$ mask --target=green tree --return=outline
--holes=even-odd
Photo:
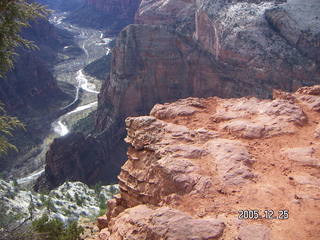
[[[48,10],[41,5],[27,0],[1,0],[0,3],[0,78],[3,78],[6,72],[12,68],[14,64],[14,57],[17,55],[15,51],[17,46],[23,46],[28,48],[35,49],[36,47],[32,42],[25,39],[20,35],[22,28],[30,26],[29,22],[39,17],[44,17],[48,14]],[[7,115],[2,104],[0,102],[0,155],[6,154],[10,149],[17,150],[16,147],[8,142],[7,137],[12,135],[12,131],[23,126],[23,125],[17,118]]]
[[[15,54],[16,56],[15,47],[22,46],[33,49],[36,48],[32,42],[25,39],[20,35],[22,28],[30,26],[29,21],[35,19],[39,17],[44,17],[48,14],[48,10],[41,5],[37,3],[31,2],[27,0],[1,0],[0,3],[0,77],[4,77],[5,73],[13,67],[14,63],[13,62]]]
[[[7,115],[5,110],[4,109],[2,104],[0,102],[0,155],[6,154],[9,150],[16,150],[17,152],[17,149],[13,144],[9,143],[8,139],[7,138],[8,136],[12,136],[12,132],[16,129],[19,128],[24,128],[24,126],[17,118],[13,117]]]
[[[32,222],[32,227],[35,232],[39,234],[37,238],[37,234],[35,235],[35,239],[59,240],[76,240],[80,239],[80,234],[82,234],[84,230],[83,228],[78,226],[77,222],[72,222],[65,226],[62,221],[61,221],[57,219],[49,220],[48,216],[44,214],[41,218],[36,220]]]
[[[101,216],[105,214],[106,212],[107,207],[106,203],[106,199],[104,195],[102,193],[99,197],[99,210],[100,208],[99,212],[99,216]]]

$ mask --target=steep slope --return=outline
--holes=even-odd
[[[72,43],[72,37],[64,32],[54,28],[47,20],[40,20],[32,23],[30,28],[24,30],[22,34],[24,38],[32,41],[37,45],[39,49],[33,51],[20,48],[17,50],[19,55],[17,56],[14,69],[6,75],[6,78],[0,80],[0,101],[5,104],[5,107],[9,114],[16,116],[25,123],[27,131],[17,132],[13,140],[20,150],[19,154],[24,154],[24,151],[32,145],[40,144],[42,136],[49,130],[48,126],[53,117],[55,117],[59,109],[67,102],[71,100],[71,97],[62,92],[54,78],[51,69],[53,65],[57,60],[57,53],[64,45]],[[16,152],[11,155],[1,158],[0,165],[3,171],[7,164],[11,165],[17,156]]]
[[[79,24],[83,26],[100,29],[104,31],[106,35],[113,36],[119,32],[122,28],[129,24],[133,23],[134,15],[136,11],[139,6],[141,0],[86,0],[84,5],[75,11],[73,11],[67,20],[75,24]]]
[[[320,221],[319,194],[320,180],[319,169],[320,163],[319,124],[320,85],[312,87],[305,87],[292,94],[279,91],[274,91],[274,100],[262,100],[252,97],[235,99],[207,98],[189,98],[168,104],[155,105],[148,116],[126,118],[127,134],[126,141],[129,145],[127,162],[123,165],[119,177],[120,194],[108,203],[107,222],[105,217],[99,219],[101,231],[98,239],[103,240],[138,239],[136,240],[179,239],[239,239],[243,240],[264,239],[290,240],[299,239],[319,239],[320,235],[319,227]],[[254,214],[254,210],[258,211],[259,216]]]
[[[165,0],[143,0],[135,16],[137,24],[126,27],[119,35],[114,49],[111,72],[107,81],[103,84],[98,106],[95,137],[96,143],[100,146],[102,159],[94,159],[105,164],[102,167],[109,175],[97,175],[97,179],[106,181],[115,177],[125,158],[126,145],[123,141],[125,134],[123,122],[126,117],[146,114],[154,104],[161,103],[191,96],[200,97],[216,96],[225,97],[254,96],[270,99],[273,88],[293,91],[302,86],[320,83],[320,75],[318,58],[319,46],[318,42],[319,30],[316,26],[320,23],[317,13],[320,6],[319,1],[300,1],[296,0],[284,1],[211,1],[203,0],[199,1],[183,0],[177,1]],[[47,159],[48,170],[52,162],[58,160],[54,159]],[[69,156],[60,157],[68,162]]]
[[[62,95],[61,89],[59,90],[50,70],[57,57],[56,52],[63,47],[64,44],[72,41],[72,38],[64,33],[57,29],[46,20],[40,20],[42,21],[33,22],[30,28],[24,30],[22,34],[24,38],[34,42],[38,46],[38,50],[33,51],[25,49],[19,49],[19,55],[16,59],[15,67],[12,71],[8,73],[5,79],[2,79],[0,100],[6,104],[9,111],[13,111],[20,112],[24,110],[26,113],[39,108],[45,108],[59,98],[54,96]]]

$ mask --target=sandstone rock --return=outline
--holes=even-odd
[[[127,141],[130,145],[128,152],[128,160],[122,167],[119,177],[120,193],[116,198],[108,202],[108,229],[110,240],[135,239],[140,240],[155,239],[210,239],[267,240],[275,236],[281,239],[308,239],[317,240],[320,233],[318,229],[320,208],[318,204],[319,198],[319,163],[318,159],[319,143],[309,141],[313,134],[312,130],[317,126],[317,115],[311,111],[302,111],[304,103],[298,100],[299,93],[293,94],[278,92],[276,100],[259,100],[255,98],[227,99],[213,98],[193,100],[201,102],[204,107],[196,107],[197,112],[187,117],[178,115],[184,107],[190,107],[190,99],[184,99],[174,103],[157,105],[152,112],[153,116],[131,117],[126,120],[128,134]],[[267,118],[276,126],[267,133],[256,134],[253,127],[254,138],[246,138],[227,131],[221,126],[228,122],[246,121],[270,127]],[[265,210],[274,209],[274,216],[279,216],[279,210],[289,210],[289,220],[273,220],[279,222],[266,225],[263,219],[257,224],[245,219],[239,219],[239,209],[259,209],[261,217]],[[306,119],[310,120],[305,124]],[[291,135],[286,134],[290,131]]]
[[[194,159],[201,158],[201,156],[204,156],[208,154],[209,153],[202,148],[196,146],[190,145],[182,144],[180,145],[175,145],[166,147],[164,150],[167,153],[173,153],[172,157],[177,158],[181,157],[183,158]]]
[[[110,234],[110,232],[106,229],[102,229],[99,234],[99,239],[102,240],[109,240]]]
[[[299,96],[298,99],[308,106],[308,108],[314,111],[315,111],[319,112],[320,110],[320,96],[308,95],[301,95],[303,96]]]
[[[195,219],[188,215],[180,211],[168,208],[159,208],[154,210],[144,205],[140,205],[124,212],[115,219],[113,220],[113,224],[111,228],[112,233],[110,239],[134,239],[138,240],[145,239],[151,239],[158,240],[163,239],[174,240],[183,239],[187,240],[196,239],[218,239],[222,235],[226,225],[221,221],[214,219]]]
[[[312,176],[302,175],[298,176],[295,176],[293,177],[294,181],[298,183],[299,184],[303,184],[312,185],[318,187],[320,187],[320,179]]]
[[[207,142],[207,148],[210,153],[213,157],[213,164],[216,164],[218,172],[224,184],[233,184],[237,185],[246,182],[246,180],[254,177],[253,173],[251,172],[250,167],[254,162],[253,158],[251,157],[244,144],[238,141],[233,140],[221,139],[217,139]]]
[[[306,95],[314,95],[319,96],[320,94],[320,85],[314,85],[316,86],[308,87],[303,87],[301,88],[296,91],[297,94]]]
[[[222,97],[257,96],[265,98],[271,97],[272,89],[294,90],[301,86],[315,84],[319,82],[318,45],[317,34],[319,22],[318,15],[318,1],[289,1],[285,4],[281,1],[214,1],[206,0],[192,1],[184,0],[174,1],[154,0],[142,1],[136,16],[136,23],[143,23],[128,26],[119,34],[113,52],[112,69],[107,81],[103,84],[99,100],[95,130],[95,136],[101,145],[101,159],[97,160],[104,163],[106,169],[111,169],[107,174],[114,179],[125,159],[126,145],[123,140],[126,134],[123,123],[126,117],[147,114],[155,104],[174,101],[181,98],[218,96]],[[276,107],[271,112],[261,116],[265,121],[258,119],[238,119],[246,122],[223,123],[212,131],[224,127],[237,137],[251,138],[268,137],[284,133],[292,134],[296,129],[292,126],[304,124],[306,120],[299,114],[299,110],[294,108],[294,104],[289,102],[284,106],[278,98],[273,104],[277,104],[285,110],[296,112],[284,115],[282,120],[274,117],[282,111]],[[283,27],[289,25],[291,17],[298,25],[299,32],[304,32],[295,47],[288,41],[289,36]],[[283,8],[290,18],[274,18],[273,24],[266,19],[266,12],[277,7]],[[208,110],[195,108],[185,105],[180,114],[191,114],[192,117]],[[187,141],[192,141],[192,138],[183,137]],[[181,116],[177,121],[187,117]]]
[[[307,105],[309,109],[319,112],[320,110],[320,85],[316,85],[316,86],[309,87],[305,87],[301,88],[297,91],[295,95],[297,99],[298,99],[302,102]]]
[[[273,90],[273,99],[281,99],[289,101],[291,103],[295,103],[296,99],[291,93],[286,92],[279,90]]]
[[[245,99],[241,101],[230,100],[220,105],[218,105],[216,113],[212,117],[213,122],[221,122],[220,127],[228,131],[234,136],[246,138],[257,138],[268,137],[285,133],[292,133],[294,130],[294,125],[303,125],[306,121],[307,118],[302,110],[297,104],[281,99],[276,99],[271,102],[267,101],[259,100],[255,98]]]
[[[270,230],[269,228],[263,225],[259,224],[252,224],[240,228],[238,240],[269,240],[271,239],[271,235]]]
[[[290,160],[296,162],[305,166],[319,167],[320,165],[320,160],[314,156],[315,154],[315,148],[311,147],[303,147],[299,148],[292,148],[282,149],[281,151],[282,155],[286,157]]]
[[[316,138],[320,138],[320,125],[319,123],[314,132],[314,137]]]
[[[108,223],[107,221],[107,217],[105,216],[100,216],[102,217],[98,217],[97,220],[97,225],[99,229],[100,230],[107,227]]]
[[[171,190],[174,186],[174,190],[170,192],[177,192],[181,194],[188,193],[194,190],[203,191],[212,184],[207,179],[206,184],[203,185],[204,178],[200,175],[195,173],[198,169],[195,165],[193,165],[191,161],[172,158],[163,158],[154,165],[155,169],[159,169],[162,173],[163,177],[167,178],[169,180],[169,184],[171,184]]]
[[[190,98],[186,100],[188,101],[178,101],[173,104],[163,105],[158,105],[158,104],[153,107],[150,113],[150,115],[154,116],[157,118],[162,120],[167,119],[173,118],[177,116],[190,116],[196,113],[202,111],[200,110],[206,107],[201,103],[200,99]]]

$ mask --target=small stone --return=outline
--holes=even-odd
[[[251,224],[253,225],[249,225],[241,227],[240,228],[238,239],[241,240],[270,240],[270,229],[267,227],[263,225],[259,224]]]
[[[102,240],[109,240],[110,235],[110,231],[109,233],[108,229],[104,228],[106,229],[102,229],[99,234],[99,239]]]
[[[108,225],[108,221],[106,216],[101,216],[97,218],[97,225],[99,229],[100,230],[107,227]]]

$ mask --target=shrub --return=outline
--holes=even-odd
[[[51,210],[52,212],[56,212],[57,210],[54,205],[50,196],[47,198],[48,199],[44,201],[44,205],[49,213]]]
[[[41,218],[32,222],[32,226],[33,230],[38,234],[35,235],[35,239],[58,240],[76,240],[80,239],[80,235],[84,232],[83,228],[78,226],[77,222],[72,222],[65,226],[62,221],[61,221],[57,219],[49,220],[48,216],[44,214]]]
[[[97,196],[99,196],[102,189],[102,184],[99,182],[94,185],[94,190]]]
[[[78,206],[82,206],[84,202],[84,201],[83,197],[78,197],[80,196],[76,193],[75,192],[75,197],[76,203]]]
[[[99,216],[100,216],[104,215],[106,212],[106,206],[107,208],[106,204],[106,200],[105,196],[101,194],[99,198],[99,209],[100,207]]]

